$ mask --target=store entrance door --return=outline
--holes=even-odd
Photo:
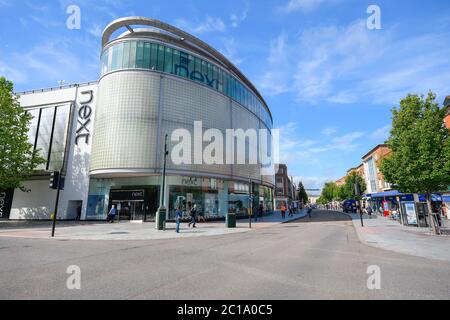
[[[145,212],[144,199],[144,190],[111,190],[111,206],[115,204],[118,212],[118,217],[119,221],[143,221]]]
[[[143,221],[144,217],[144,201],[113,201],[112,203],[114,206],[115,204],[118,211],[118,217],[119,221]]]

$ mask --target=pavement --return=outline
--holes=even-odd
[[[180,233],[175,232],[176,223],[166,223],[166,231],[159,231],[155,229],[155,223],[136,223],[124,222],[111,224],[103,222],[99,223],[90,223],[58,222],[55,237],[56,240],[102,240],[125,241],[148,240],[174,239],[226,235],[252,231],[273,226],[277,224],[284,223],[303,218],[307,215],[303,212],[299,212],[292,217],[287,217],[283,220],[280,213],[276,213],[262,218],[258,218],[258,221],[252,220],[252,227],[250,230],[248,219],[238,220],[236,228],[226,228],[224,222],[215,222],[197,223],[197,228],[189,228],[187,223],[182,223]],[[20,222],[11,222],[0,227],[0,237],[42,239],[49,239],[51,230],[51,222],[37,222],[35,228],[32,223],[26,222],[22,226]]]
[[[359,241],[351,219],[343,214],[315,210],[312,217],[235,234],[185,238],[176,240],[172,239],[133,241],[86,241],[16,238],[0,237],[0,300],[11,299],[88,299],[117,300],[166,299],[179,301],[182,306],[185,300],[249,300],[253,301],[299,299],[359,300],[450,299],[450,263],[401,254],[367,246]],[[370,290],[367,285],[370,276],[367,272],[370,266],[379,266],[381,290]],[[73,274],[67,272],[69,266],[79,266],[81,290],[69,290],[67,284]]]
[[[372,218],[366,215],[363,216],[363,221],[364,227],[361,226],[360,218],[359,214],[347,214],[351,217],[359,239],[363,243],[370,246],[405,254],[432,259],[446,261],[450,262],[450,236],[446,235],[433,235],[428,228],[420,228],[401,225],[397,222],[381,216],[372,216]]]

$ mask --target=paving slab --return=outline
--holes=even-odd
[[[366,215],[363,218],[364,227],[361,226],[360,217],[358,214],[347,214],[351,217],[359,239],[363,243],[370,246],[392,251],[405,254],[432,259],[444,261],[450,261],[450,236],[446,235],[435,235],[427,228],[420,228],[401,225],[397,222],[381,216],[372,216],[372,218]]]
[[[224,222],[213,222],[197,223],[197,228],[189,228],[188,223],[181,223],[180,234],[175,232],[176,223],[167,223],[165,232],[156,230],[154,223],[137,223],[123,222],[110,224],[106,222],[75,225],[73,224],[57,226],[55,237],[56,240],[106,240],[123,241],[176,239],[196,237],[214,236],[241,233],[265,228],[303,218],[307,215],[303,212],[300,212],[291,217],[281,218],[281,214],[277,213],[261,218],[256,221],[252,220],[252,228],[250,229],[249,220],[237,220],[237,228],[226,228]],[[0,237],[17,238],[46,239],[50,239],[51,223],[46,226],[39,222],[37,228],[31,228],[28,222],[25,228],[7,229],[0,228]]]

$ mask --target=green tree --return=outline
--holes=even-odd
[[[44,159],[38,156],[33,150],[32,146],[28,141],[28,130],[32,116],[26,113],[19,103],[16,96],[13,91],[13,83],[7,80],[3,77],[0,77],[0,171],[0,190],[5,190],[19,188],[23,188],[22,182],[33,173],[34,169],[40,164],[44,163]]]
[[[400,108],[392,109],[393,119],[391,134],[388,143],[392,151],[389,157],[382,160],[380,169],[386,179],[402,192],[409,193],[422,193],[426,194],[430,223],[435,234],[440,234],[439,227],[432,217],[431,194],[447,189],[450,184],[450,132],[444,125],[443,120],[446,113],[435,101],[436,97],[431,91],[427,97],[415,95],[409,95],[400,102]]]
[[[327,182],[324,186],[321,195],[321,201],[323,201],[326,203],[328,203],[334,201],[338,199],[339,189],[339,187],[333,182]]]
[[[309,198],[307,193],[302,182],[299,183],[298,192],[298,198],[303,204],[307,204],[309,200]]]
[[[358,184],[360,192],[364,193],[367,187],[363,177],[361,177],[358,173],[354,172],[352,172],[346,177],[345,184],[340,188],[339,192],[339,196],[340,200],[353,199],[357,200],[361,200],[361,196],[360,195],[356,193],[356,184]]]

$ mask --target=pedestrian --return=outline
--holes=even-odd
[[[366,209],[366,211],[369,216],[370,219],[372,217],[372,213],[373,211],[370,205],[368,205]]]
[[[292,217],[293,215],[293,207],[292,203],[289,207],[289,217]]]
[[[261,202],[258,208],[258,213],[261,218],[263,218],[264,212],[264,207],[262,203]]]
[[[311,218],[312,218],[312,207],[310,206],[308,206],[307,213],[308,213],[308,217]]]
[[[180,233],[179,230],[180,232],[180,227],[183,214],[181,208],[179,207],[178,206],[175,214],[176,224],[176,233]]]
[[[112,205],[112,207],[108,215],[108,220],[110,223],[114,223],[115,218],[117,214],[117,212],[116,205]]]
[[[192,209],[191,208],[190,214],[191,220],[189,224],[189,228],[190,228],[192,224],[194,229],[195,228],[196,228],[197,209],[197,205],[195,203]]]
[[[286,208],[284,204],[284,202],[281,207],[282,220],[283,219],[285,219],[286,213]]]
[[[80,204],[77,208],[77,216],[76,220],[79,221],[81,220],[82,208],[82,207]]]

